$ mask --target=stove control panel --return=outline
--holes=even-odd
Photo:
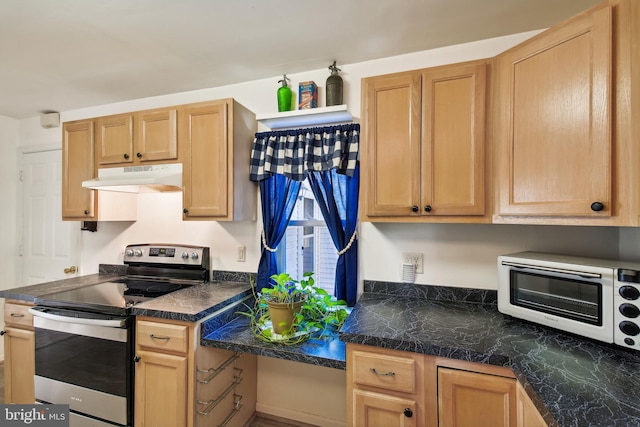
[[[169,264],[190,265],[208,268],[209,260],[209,248],[205,247],[186,245],[152,244],[141,244],[137,245],[129,245],[125,248],[124,257],[124,262],[127,264],[135,263],[156,264]]]

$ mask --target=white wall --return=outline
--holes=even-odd
[[[19,133],[19,121],[9,118],[0,115],[0,200],[6,209],[0,209],[0,289],[15,287],[16,269],[18,262],[17,237],[16,231],[17,211],[17,185],[18,179],[17,160]],[[3,306],[0,306],[0,325],[4,330],[4,313]],[[4,360],[4,348],[0,346],[0,360]]]
[[[1,274],[0,289],[11,288],[15,282],[17,259],[16,223],[17,209],[17,186],[18,178],[17,159],[19,135],[19,121],[9,118],[0,115],[0,199],[6,208],[0,211],[0,234],[1,238],[0,249],[0,270]]]
[[[640,233],[620,231],[621,240],[617,228],[496,225],[404,224],[361,224],[360,241],[360,279],[400,281],[400,253],[407,251],[424,253],[425,273],[417,276],[416,283],[496,289],[496,257],[500,254],[523,250],[546,250],[614,258],[621,252],[626,258],[639,259],[637,247]],[[181,194],[142,194],[138,196],[138,221],[134,223],[99,223],[97,233],[83,232],[81,270],[83,274],[95,272],[99,263],[122,263],[122,249],[126,244],[148,242],[180,242],[212,246],[213,269],[255,272],[260,254],[260,222],[223,223],[181,220]],[[534,34],[528,33],[356,64],[339,64],[345,84],[344,99],[356,121],[360,116],[360,80],[364,77],[494,56]],[[62,122],[142,109],[232,97],[256,113],[276,112],[276,92],[280,75],[272,78],[217,88],[207,89],[95,107],[61,113]],[[291,377],[299,379],[315,392],[344,388],[344,374],[337,372],[326,377],[328,383],[316,384],[317,367],[269,359],[260,363],[258,401],[261,408],[272,408],[274,414],[287,413],[299,403],[290,401],[279,407],[269,397],[288,389],[289,385],[271,376],[276,370],[286,370]],[[60,144],[60,129],[43,130],[36,118],[20,121],[20,145]],[[319,85],[320,105],[324,105],[324,83],[329,74],[325,69],[290,75],[294,89],[300,81],[313,80]],[[11,169],[15,163],[15,148],[11,149],[0,161],[3,166],[0,174],[11,182]],[[344,408],[344,394],[328,392],[320,406]],[[307,413],[298,413],[301,420],[327,416],[320,408],[316,414],[301,402]],[[15,224],[15,214],[3,212],[2,223],[11,237],[13,230],[8,224]],[[237,245],[247,246],[246,263],[235,262]],[[15,204],[15,190],[2,188],[9,200]],[[8,139],[14,138],[14,126],[9,126]],[[14,275],[9,273],[7,285]]]

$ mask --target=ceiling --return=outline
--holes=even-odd
[[[335,59],[339,65],[353,63],[548,27],[596,4],[599,0],[251,0],[0,0],[0,115],[19,119],[33,117],[48,111],[64,111],[140,98],[213,87],[325,68]]]

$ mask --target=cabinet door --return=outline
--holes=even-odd
[[[462,65],[447,66],[423,71],[422,85],[423,89],[422,103],[423,107],[422,134],[422,184],[421,211],[423,215],[483,215],[485,211],[485,126],[487,74],[487,63],[481,62]]]
[[[136,114],[135,121],[137,130],[136,149],[136,157],[138,161],[142,162],[166,160],[172,160],[178,158],[177,142],[176,109],[167,109],[169,110],[147,111]]]
[[[366,166],[363,193],[366,215],[371,217],[382,216],[420,216],[420,181],[421,77],[419,72],[413,72],[363,79],[363,98],[364,138],[363,162]]]
[[[500,177],[499,214],[504,215],[555,216],[560,217],[609,217],[612,213],[612,135],[611,131],[612,27],[611,7],[604,7],[589,14],[581,15],[510,50],[498,57],[499,77],[499,101],[498,122]]]
[[[228,104],[222,101],[205,105],[186,107],[179,111],[179,138],[184,147],[185,156],[183,166],[184,203],[183,219],[226,219],[229,215],[229,186],[231,181],[229,164],[232,164],[232,147],[230,141],[228,126]]]
[[[353,389],[354,419],[351,425],[355,427],[415,427],[417,416],[416,410],[417,406],[414,400],[378,393]]]
[[[97,202],[94,190],[82,188],[82,181],[94,178],[94,129],[92,120],[63,123],[62,167],[63,171],[62,184],[62,219],[67,220],[79,220],[95,218],[96,214]]]
[[[522,386],[518,382],[517,387],[517,427],[547,427],[547,424],[527,394]]]
[[[141,359],[136,363],[135,392],[135,427],[164,427],[187,426],[187,382],[188,368],[187,357],[138,350],[136,355]]]
[[[35,333],[30,330],[21,329],[10,327],[6,327],[4,337],[5,371],[5,398],[4,403],[27,404],[33,404],[35,401],[34,382],[35,368]]]
[[[516,380],[508,378],[485,374],[438,367],[438,411],[440,423],[440,427],[514,427],[516,423]]]
[[[121,115],[111,116],[97,119],[96,139],[97,161],[98,165],[128,164],[133,162],[133,117],[130,113]]]

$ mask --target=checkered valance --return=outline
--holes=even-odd
[[[336,169],[338,173],[353,176],[358,159],[360,124],[348,124],[337,126],[256,133],[252,147],[250,177],[251,181],[260,181],[269,177],[274,174],[281,174],[297,181],[303,181],[306,177],[307,171],[322,171]]]

